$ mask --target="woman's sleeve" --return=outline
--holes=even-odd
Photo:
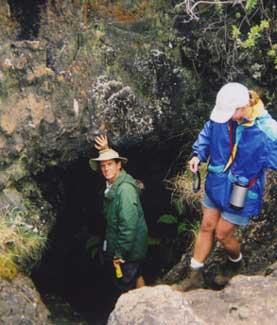
[[[213,122],[210,121],[206,122],[203,128],[199,134],[197,139],[194,143],[192,149],[193,147],[193,156],[197,156],[200,160],[202,162],[206,162],[209,156],[210,152],[210,145],[211,131],[212,123]]]
[[[275,139],[273,138],[268,138],[267,143],[267,147],[266,164],[266,168],[277,170],[277,129],[276,131],[276,135]]]
[[[277,170],[277,122],[272,118],[267,118],[265,119],[264,119],[260,122],[258,121],[257,125],[264,135],[265,143],[264,141],[264,146],[265,150],[264,153],[264,158],[263,167],[267,169],[268,168],[270,169]]]

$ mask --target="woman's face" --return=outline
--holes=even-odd
[[[249,112],[249,105],[248,105],[241,107],[237,108],[235,112],[232,116],[231,118],[232,120],[237,122],[239,123],[243,121],[243,119],[248,118]]]

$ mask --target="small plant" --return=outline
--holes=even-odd
[[[159,223],[170,224],[176,224],[178,223],[178,219],[174,216],[170,214],[165,214],[163,215],[159,218],[157,222]]]
[[[177,235],[180,236],[185,233],[191,233],[195,239],[199,231],[200,223],[198,219],[194,222],[192,222],[186,219],[182,220],[184,218],[177,218],[176,216],[169,214],[164,214],[159,218],[158,223],[171,224],[175,224],[176,226]]]
[[[13,259],[12,255],[6,254],[0,254],[0,277],[1,277],[7,280],[12,280],[17,274],[17,267]]]
[[[47,238],[40,235],[37,230],[31,225],[29,225],[24,221],[26,216],[24,212],[16,208],[10,210],[3,216],[1,216],[0,227],[0,276],[1,276],[10,280],[15,277],[19,268],[21,268],[30,262],[35,263],[40,260],[42,253],[46,246]]]
[[[158,251],[160,256],[160,262],[164,271],[169,267],[173,265],[177,262],[184,250],[191,249],[192,247],[198,232],[200,224],[199,220],[192,222],[186,219],[183,215],[178,217],[174,215],[170,214],[164,214],[158,219],[157,223],[162,226],[160,234],[155,236],[156,237],[150,236],[148,238],[148,246],[153,248],[155,256]]]
[[[257,2],[259,1],[255,0],[247,0],[245,7],[245,8],[247,12],[251,12],[257,5]]]

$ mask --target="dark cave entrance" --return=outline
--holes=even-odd
[[[19,24],[19,30],[17,36],[17,40],[33,40],[38,37],[41,21],[41,17],[42,13],[46,10],[48,0],[8,0],[9,8],[10,6],[11,17],[16,20]]]
[[[105,319],[111,311],[112,300],[109,294],[109,288],[105,287],[105,272],[98,257],[92,258],[86,248],[87,241],[92,236],[101,236],[104,232],[104,224],[101,212],[101,197],[100,193],[105,184],[100,174],[93,173],[90,169],[88,163],[88,158],[82,158],[63,168],[59,167],[51,168],[37,177],[37,181],[40,186],[45,197],[57,211],[57,222],[50,234],[48,249],[39,265],[33,273],[32,277],[39,291],[47,304],[47,297],[54,295],[60,297],[92,324],[102,324],[101,320]],[[133,176],[143,181],[145,185],[142,201],[146,219],[150,232],[157,230],[157,219],[164,213],[170,213],[172,209],[170,203],[171,194],[165,187],[163,180],[168,173],[169,167],[178,155],[175,149],[171,147],[170,153],[165,147],[158,150],[143,150],[139,148],[133,148],[127,152],[121,152],[130,159],[125,169]],[[156,247],[150,247],[144,270],[144,274],[147,284],[151,284],[160,274],[163,267],[162,254]]]

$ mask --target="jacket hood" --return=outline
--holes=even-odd
[[[256,119],[260,119],[265,117],[270,114],[266,111],[263,103],[262,100],[259,100],[256,105],[253,106],[250,118],[243,123],[242,125],[246,127],[251,126],[255,123]]]

